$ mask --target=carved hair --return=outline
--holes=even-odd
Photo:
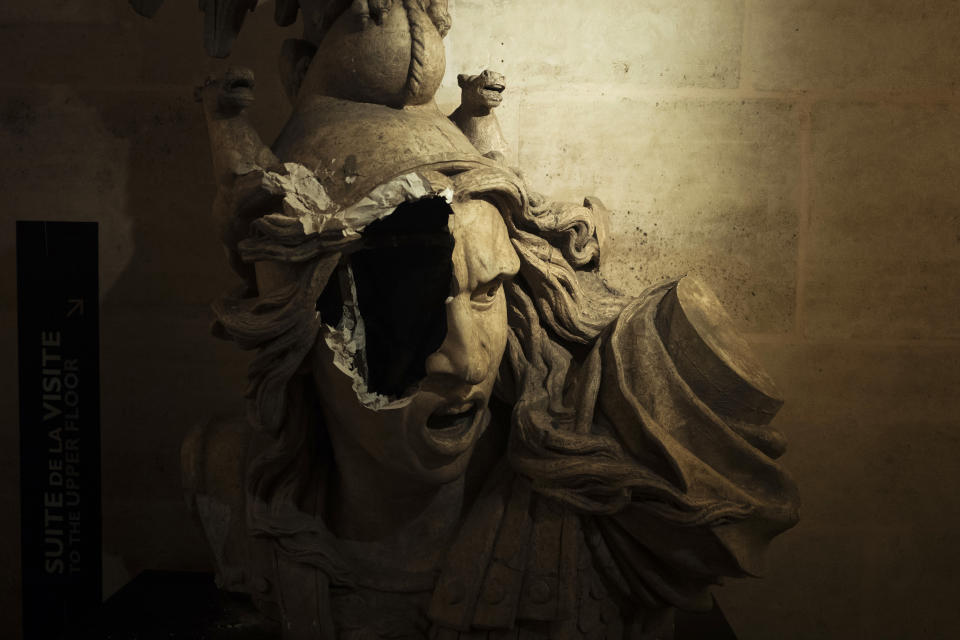
[[[536,490],[586,513],[613,513],[633,498],[649,503],[649,508],[671,521],[694,525],[741,516],[734,505],[695,504],[666,481],[637,464],[614,437],[594,432],[594,411],[600,375],[600,335],[621,309],[626,300],[605,286],[597,272],[603,230],[593,203],[583,206],[549,205],[536,195],[529,198],[523,182],[511,172],[486,166],[448,163],[439,169],[451,178],[456,199],[486,198],[500,210],[521,263],[519,274],[506,288],[509,330],[508,343],[495,390],[497,397],[512,406],[508,454],[512,466],[532,479]],[[274,213],[252,223],[252,237],[240,244],[240,253],[246,261],[269,259],[294,267],[289,284],[255,298],[228,296],[213,306],[221,330],[245,349],[260,349],[249,369],[248,414],[251,424],[272,438],[272,443],[252,464],[248,488],[251,529],[279,537],[310,527],[304,520],[297,526],[277,524],[280,514],[295,511],[317,469],[316,458],[324,455],[324,438],[317,437],[318,412],[312,378],[301,373],[322,325],[314,306],[346,247],[316,234],[305,236],[298,220]],[[322,562],[327,571],[340,571],[327,560]]]

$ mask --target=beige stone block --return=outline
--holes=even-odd
[[[856,346],[842,343],[789,346],[762,344],[758,350],[787,398],[775,423],[790,441],[785,462],[799,485],[803,502],[800,525],[772,544],[765,580],[737,582],[722,591],[722,603],[743,638],[815,638],[854,637],[894,639],[917,636],[910,628],[922,621],[925,637],[947,638],[946,631],[960,623],[956,609],[942,601],[960,567],[960,556],[946,533],[960,527],[960,502],[954,490],[960,480],[960,441],[956,433],[956,416],[960,410],[960,400],[955,391],[960,381],[960,348]],[[904,606],[912,613],[904,618]]]
[[[455,86],[456,73],[477,73],[487,67],[505,73],[509,86],[533,89],[567,83],[587,83],[666,87],[690,87],[729,88],[738,86],[743,8],[743,0],[699,0],[695,2],[677,2],[670,0],[598,0],[587,5],[579,0],[559,0],[548,4],[499,0],[450,0],[453,27],[447,39],[447,84]]]
[[[60,87],[42,92],[0,92],[0,144],[7,152],[0,157],[0,187],[6,195],[5,219],[46,220],[98,220],[100,227],[102,300],[110,304],[207,304],[219,291],[235,282],[225,263],[210,212],[214,192],[204,123],[199,108],[187,91],[83,91]],[[14,262],[14,234],[0,236],[0,261],[12,274]],[[0,286],[2,304],[12,309],[14,279],[6,279]]]
[[[809,420],[848,426],[817,446],[837,448],[838,460],[847,453],[847,445],[854,445],[842,440],[853,425],[860,429],[886,429],[921,416],[944,423],[960,415],[960,394],[955,393],[960,381],[960,345],[948,346],[907,342],[886,346],[881,343],[856,343],[845,341],[794,344],[759,340],[754,346],[766,367],[782,387],[786,403],[777,418],[777,424],[786,425],[800,437],[807,437]]]
[[[761,580],[733,580],[717,592],[717,598],[740,640],[799,640],[847,638],[869,638],[873,640],[901,640],[905,638],[952,640],[960,623],[960,614],[953,604],[953,585],[960,563],[954,543],[945,528],[906,526],[890,528],[870,526],[836,527],[811,527],[802,523],[773,544],[768,564],[777,571]]]
[[[285,28],[278,27],[273,20],[274,4],[270,2],[248,15],[227,59],[209,58],[205,52],[203,42],[203,15],[198,9],[197,2],[179,2],[167,0],[156,16],[149,20],[140,17],[130,10],[123,25],[137,45],[139,81],[145,83],[185,85],[191,87],[202,82],[209,73],[221,74],[230,66],[248,67],[255,73],[257,106],[253,109],[280,116],[278,124],[282,124],[289,109],[277,72],[280,49],[284,39],[301,37],[302,31],[298,23]],[[278,129],[266,133],[274,136]]]
[[[85,88],[121,86],[142,90],[157,85],[174,85],[187,96],[210,74],[221,74],[230,66],[247,67],[254,71],[257,81],[257,119],[269,122],[266,138],[275,136],[290,110],[277,71],[280,48],[284,39],[299,36],[296,27],[280,28],[274,24],[271,7],[249,15],[229,59],[208,58],[203,47],[203,15],[193,2],[167,2],[153,20],[140,17],[121,0],[116,19],[81,22],[71,20],[33,21],[0,23],[0,56],[9,63],[4,70],[3,84],[28,86],[69,84]]]
[[[960,480],[960,442],[956,430],[956,416],[960,411],[960,347],[858,346],[840,342],[808,345],[761,344],[757,350],[786,396],[786,403],[774,423],[786,434],[790,445],[784,462],[799,484],[803,502],[800,525],[772,543],[764,580],[733,581],[718,593],[720,601],[741,638],[759,640],[772,637],[790,639],[854,637],[893,639],[912,637],[948,638],[960,622],[960,613],[948,602],[960,563],[960,553],[950,535],[960,524],[960,500],[954,490]]]
[[[960,28],[960,4],[951,0],[941,1],[907,2],[895,0],[756,0],[749,3],[747,42],[744,54],[744,77],[753,78],[754,88],[765,90],[828,89],[891,90],[930,89],[954,89],[960,82],[960,67],[956,63],[960,50],[960,41],[956,36]]]
[[[7,85],[22,85],[29,86],[72,83],[81,84],[134,83],[138,77],[142,49],[131,30],[117,24],[30,23],[0,25],[0,53],[5,61],[3,82]]]
[[[811,208],[808,250],[804,267],[806,284],[802,302],[807,333],[812,336],[872,338],[955,338],[960,336],[960,289],[954,285],[960,269],[960,158],[955,151],[960,145],[960,111],[951,106],[822,104],[813,111]]]
[[[960,438],[955,432],[956,417],[960,412],[960,346],[871,346],[838,342],[807,345],[760,344],[756,349],[784,394],[785,404],[775,423],[789,439],[787,463],[800,483],[805,502],[801,513],[804,522],[835,526],[870,524],[892,527],[911,521],[932,526],[941,519],[960,526],[960,500],[953,489],[960,480],[960,468],[954,463],[960,454]],[[836,490],[845,486],[856,496]]]
[[[714,290],[743,330],[775,332],[790,330],[794,312],[799,154],[798,119],[792,105],[769,101],[642,100],[571,98],[559,103],[531,98],[522,105],[520,164],[536,188],[558,199],[578,201],[586,194],[597,195],[611,210],[611,235],[602,263],[602,271],[614,286],[634,296],[651,284],[687,273],[699,273]]]
[[[767,572],[759,579],[748,578],[728,581],[714,593],[739,640],[826,640],[863,637],[859,632],[862,626],[861,595],[864,585],[864,559],[863,539],[872,534],[868,526],[854,530],[812,527],[802,520],[799,525],[774,541],[767,553]]]
[[[866,558],[862,601],[870,608],[862,618],[863,624],[861,637],[891,639],[918,637],[946,640],[953,639],[960,624],[960,612],[955,605],[953,585],[960,567],[960,551],[955,543],[956,519],[950,525],[945,522],[905,523],[898,527],[872,530],[863,540]],[[902,610],[909,608],[909,616]]]
[[[4,217],[10,226],[7,233],[0,235],[0,259],[6,273],[15,273],[15,238],[12,220],[99,220],[101,233],[101,287],[106,291],[112,287],[133,256],[132,223],[127,210],[130,140],[116,135],[108,129],[97,107],[74,90],[63,87],[46,92],[0,92],[0,145],[5,151],[0,157],[0,189],[4,194]],[[7,309],[14,309],[15,279],[9,278],[0,281],[0,304]]]

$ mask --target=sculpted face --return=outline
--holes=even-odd
[[[360,402],[348,376],[333,365],[333,356],[321,336],[315,349],[313,376],[320,397],[328,432],[338,460],[348,454],[351,461],[363,460],[402,479],[428,484],[446,483],[464,473],[476,443],[489,422],[488,404],[507,340],[506,304],[502,283],[516,273],[520,265],[497,207],[482,199],[451,204],[448,226],[455,242],[452,258],[453,281],[450,294],[445,303],[447,331],[440,347],[425,359],[425,377],[403,406],[373,410]]]
[[[461,95],[462,103],[471,107],[487,111],[500,105],[502,101],[505,88],[505,79],[502,74],[489,70],[485,70],[480,74],[471,76],[463,74],[458,75],[458,84],[462,90]]]

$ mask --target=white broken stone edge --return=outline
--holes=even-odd
[[[393,409],[405,406],[411,401],[410,396],[394,399],[370,390],[366,382],[365,339],[364,324],[356,304],[357,294],[352,270],[348,263],[342,275],[341,291],[345,291],[341,320],[336,328],[323,324],[322,333],[324,341],[333,354],[333,364],[352,380],[352,387],[358,399],[363,406],[373,410]]]
[[[339,231],[346,237],[358,235],[368,225],[389,215],[401,204],[431,197],[442,197],[448,204],[453,202],[453,190],[448,186],[434,185],[420,174],[408,173],[397,177],[377,187],[348,209],[338,209],[312,171],[297,163],[285,163],[287,175],[264,171],[263,185],[269,192],[284,196],[284,213],[299,219],[305,235],[330,231]],[[341,319],[337,327],[324,324],[322,331],[324,341],[333,354],[335,366],[351,379],[355,394],[362,405],[373,410],[396,409],[407,405],[412,399],[410,395],[395,399],[369,390],[366,379],[365,344],[364,323],[357,306],[357,292],[352,270],[348,264],[343,275],[346,281],[341,283],[341,291],[345,291]]]
[[[300,163],[284,163],[287,174],[264,171],[261,184],[268,192],[283,196],[284,214],[299,219],[305,235],[331,231],[341,231],[344,236],[356,235],[371,223],[388,215],[400,204],[430,197],[442,197],[450,204],[454,198],[451,187],[432,184],[428,179],[415,172],[404,174],[376,187],[368,194],[346,209],[340,209],[330,198],[312,171]]]

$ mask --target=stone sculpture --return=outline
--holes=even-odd
[[[270,149],[243,119],[254,89],[251,73],[236,70],[198,90],[207,116],[219,191],[214,207],[229,257],[244,285],[215,304],[215,333],[255,352],[249,372],[248,418],[200,425],[183,443],[184,484],[213,550],[221,588],[249,594],[264,614],[282,622],[283,638],[670,638],[674,610],[710,608],[710,587],[725,576],[758,575],[767,542],[797,521],[798,492],[777,461],[785,442],[768,424],[782,404],[709,290],[691,279],[663,283],[634,300],[615,293],[600,277],[606,212],[596,198],[579,205],[549,202],[502,162],[503,140],[490,110],[499,100],[504,80],[491,72],[461,79],[465,103],[448,119],[432,101],[444,69],[442,37],[450,25],[444,2],[435,0],[296,1],[278,3],[278,17],[304,10],[306,39],[285,46],[287,90],[294,102],[293,115]]]
[[[508,147],[497,118],[493,111],[502,101],[502,95],[506,87],[503,75],[490,70],[486,70],[480,74],[471,76],[458,74],[458,83],[462,90],[461,104],[449,117],[461,130],[482,155],[503,161],[508,151]]]

